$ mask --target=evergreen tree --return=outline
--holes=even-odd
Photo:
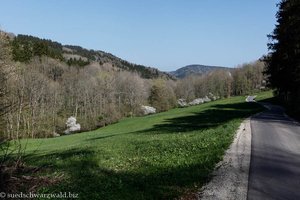
[[[272,34],[268,36],[273,42],[268,44],[269,48],[271,51],[269,55],[265,57],[266,65],[267,67],[265,72],[268,76],[269,82],[272,87],[277,89],[279,94],[285,102],[292,106],[300,103],[300,0],[283,0],[278,4],[279,10],[277,13],[277,24]]]

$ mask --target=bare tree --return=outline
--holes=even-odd
[[[118,98],[118,106],[120,110],[121,108],[121,103],[123,106],[123,110],[122,112],[126,115],[130,114],[128,115],[132,116],[138,112],[141,105],[146,103],[147,96],[146,91],[144,84],[144,80],[140,78],[140,76],[139,75],[127,72],[119,72],[116,79],[116,90],[115,92]]]

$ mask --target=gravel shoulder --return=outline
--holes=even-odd
[[[230,200],[247,200],[248,183],[249,169],[250,165],[251,149],[251,133],[250,118],[248,118],[243,121],[238,130],[235,137],[233,142],[230,147],[226,152],[224,156],[222,161],[217,165],[215,170],[213,173],[213,179],[206,185],[202,189],[198,194],[198,199],[211,200],[219,200],[223,199]]]

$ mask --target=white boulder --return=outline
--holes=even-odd
[[[141,107],[141,111],[142,110],[144,115],[152,114],[156,113],[156,108],[150,106],[146,106],[142,105]]]
[[[80,131],[81,127],[79,123],[78,125],[76,122],[76,118],[72,116],[68,118],[67,123],[66,121],[67,128],[64,132],[65,134],[69,134],[76,131]]]

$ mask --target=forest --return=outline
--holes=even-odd
[[[287,0],[285,1],[281,1],[278,5],[277,20],[277,24],[272,33],[268,35],[270,41],[268,44],[269,52],[263,59],[266,64],[266,68],[265,73],[270,87],[276,90],[276,92],[279,102],[276,102],[285,106],[290,115],[296,118],[300,119],[300,109],[299,105],[300,101],[300,44],[299,36],[300,32],[300,5],[299,1]]]
[[[140,116],[142,113],[140,109],[141,105],[151,105],[159,112],[168,110],[177,106],[177,99],[184,99],[189,102],[196,98],[204,97],[211,93],[220,98],[225,98],[236,95],[246,95],[265,88],[265,80],[263,74],[264,64],[259,61],[245,64],[229,70],[217,70],[201,76],[189,76],[183,79],[176,79],[165,76],[147,78],[137,71],[128,70],[125,65],[115,70],[109,60],[101,65],[98,60],[91,60],[80,68],[75,62],[65,62],[59,51],[53,51],[57,47],[61,47],[59,43],[48,40],[33,39],[41,45],[32,45],[19,43],[16,46],[16,41],[22,38],[9,37],[7,33],[2,31],[0,41],[1,49],[0,62],[1,78],[1,138],[11,139],[26,138],[49,137],[59,134],[63,134],[66,127],[66,120],[73,115],[81,126],[81,131],[91,130],[111,124],[125,117]],[[76,47],[82,56],[89,51]],[[30,55],[24,55],[26,48],[31,48]],[[71,48],[74,46],[65,46]]]

